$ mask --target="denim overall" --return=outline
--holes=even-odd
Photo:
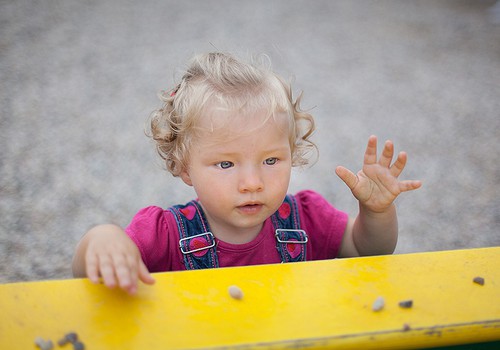
[[[218,259],[216,249],[216,240],[210,229],[202,208],[196,199],[184,205],[178,205],[168,209],[174,214],[178,228],[180,238],[179,242],[179,246],[184,258],[184,262],[187,270],[210,268],[214,268],[219,267]],[[283,203],[280,207],[271,217],[276,239],[276,247],[280,255],[282,262],[294,262],[306,260],[306,245],[308,238],[304,230],[300,230],[300,222],[297,204],[295,198],[291,195],[287,195]]]

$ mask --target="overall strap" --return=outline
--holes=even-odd
[[[185,205],[177,205],[168,209],[174,214],[177,225],[180,238],[179,242],[179,246],[184,258],[184,262],[187,270],[210,268],[215,268],[219,266],[216,250],[216,240],[210,229],[201,207],[197,201],[194,200]]]
[[[307,233],[301,229],[298,208],[295,197],[291,195],[287,195],[283,203],[280,207],[277,212],[272,215],[271,218],[275,231],[275,235],[277,242],[277,248],[280,254],[282,262],[291,262],[306,261],[306,244],[308,241]]]

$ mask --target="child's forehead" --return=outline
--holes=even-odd
[[[199,124],[195,127],[193,135],[193,145],[196,145],[205,152],[221,152],[221,150],[227,151],[227,149],[243,149],[246,151],[266,148],[272,148],[283,147],[282,142],[289,143],[290,133],[290,129],[286,113],[282,112],[270,113],[267,109],[256,110],[256,111],[240,113],[237,111],[223,110],[201,116]]]
[[[286,112],[277,110],[273,110],[269,107],[245,108],[234,109],[215,103],[209,103],[200,114],[196,125],[204,130],[212,130],[212,131],[224,129],[242,129],[242,130],[254,128],[267,123],[269,121],[273,121],[277,126],[289,123],[289,118]]]

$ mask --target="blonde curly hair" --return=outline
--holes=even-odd
[[[279,112],[285,112],[289,119],[289,137],[292,156],[292,166],[305,165],[309,163],[307,156],[312,151],[316,150],[316,145],[309,140],[315,128],[313,116],[299,108],[302,94],[294,101],[292,97],[291,85],[270,70],[269,66],[246,63],[229,54],[216,52],[197,55],[191,61],[179,84],[173,89],[161,92],[160,97],[164,105],[152,113],[146,134],[155,141],[158,154],[165,162],[167,170],[174,176],[179,176],[188,166],[190,146],[196,134],[197,121],[205,114],[209,104],[214,102],[219,106],[230,111],[247,112],[262,108],[268,108],[270,117]]]

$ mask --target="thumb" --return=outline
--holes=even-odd
[[[142,282],[146,284],[151,285],[155,283],[155,280],[149,272],[147,268],[141,259],[139,266],[139,278]]]
[[[345,184],[352,190],[354,189],[358,182],[358,178],[356,175],[346,168],[342,166],[338,166],[335,171],[336,173]]]

